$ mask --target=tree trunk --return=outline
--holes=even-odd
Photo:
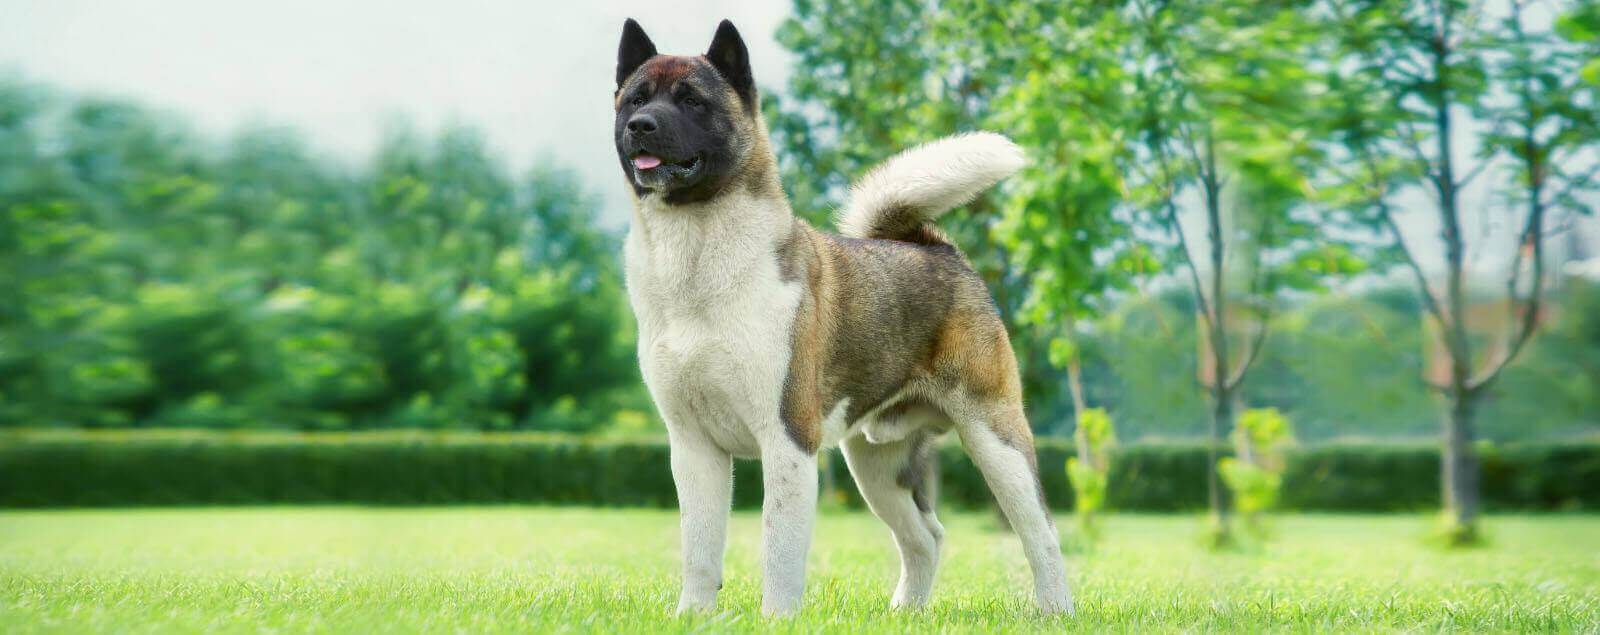
[[[1234,401],[1231,389],[1213,390],[1213,410],[1208,433],[1208,459],[1207,482],[1209,506],[1217,522],[1217,530],[1224,536],[1229,533],[1229,502],[1227,493],[1220,480],[1219,461],[1224,430],[1230,430],[1233,424],[1234,410]]]
[[[1472,447],[1475,436],[1473,421],[1480,392],[1471,384],[1473,353],[1466,326],[1465,245],[1459,214],[1459,183],[1454,175],[1452,99],[1453,80],[1450,63],[1453,4],[1447,2],[1439,5],[1438,29],[1432,42],[1432,63],[1434,74],[1432,94],[1438,166],[1434,181],[1439,197],[1445,252],[1447,282],[1445,322],[1440,325],[1451,360],[1451,378],[1448,392],[1449,410],[1444,421],[1441,475],[1442,502],[1451,524],[1447,529],[1450,542],[1459,544],[1475,541],[1478,500],[1478,463]]]
[[[1479,502],[1479,462],[1473,443],[1475,437],[1474,424],[1480,394],[1475,391],[1453,391],[1450,396],[1449,411],[1443,423],[1443,440],[1441,456],[1441,480],[1446,517],[1451,523],[1451,539],[1457,541],[1469,541],[1475,536]]]
[[[1210,349],[1212,368],[1213,415],[1209,426],[1207,480],[1209,505],[1214,521],[1212,541],[1214,546],[1223,546],[1231,542],[1231,529],[1228,496],[1221,483],[1219,470],[1220,446],[1233,425],[1235,385],[1231,385],[1227,335],[1227,315],[1228,297],[1225,287],[1226,245],[1221,209],[1221,185],[1216,168],[1214,139],[1208,126],[1205,137],[1205,160],[1202,165],[1202,179],[1207,215],[1208,238],[1210,245],[1212,289],[1210,329]],[[1200,294],[1204,291],[1197,288],[1195,293]]]
[[[1073,405],[1074,429],[1074,443],[1078,460],[1085,465],[1092,465],[1088,440],[1081,424],[1083,413],[1086,409],[1086,405],[1082,389],[1080,360],[1075,352],[1068,364],[1067,371],[1068,386]]]

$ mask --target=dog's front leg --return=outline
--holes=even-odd
[[[763,509],[764,545],[763,567],[764,581],[763,611],[770,615],[788,615],[798,611],[804,589],[805,569],[817,499],[818,478],[815,455],[802,450],[787,437],[767,444],[762,450],[764,501]]]
[[[679,613],[710,610],[714,608],[722,577],[728,515],[730,510],[732,481],[731,458],[728,453],[711,443],[702,432],[696,429],[669,425],[670,460],[680,508],[682,571],[682,587],[678,609]]]

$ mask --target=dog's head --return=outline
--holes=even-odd
[[[673,205],[714,199],[738,175],[759,131],[757,121],[759,106],[745,44],[731,22],[722,20],[706,53],[698,57],[658,55],[654,45],[636,21],[630,19],[625,22],[618,55],[614,139],[621,164],[638,197],[656,193]]]

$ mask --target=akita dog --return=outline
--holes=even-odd
[[[1037,605],[1045,612],[1071,611],[1072,604],[1056,531],[1044,499],[1014,356],[998,311],[981,278],[932,220],[1022,167],[1023,153],[1004,137],[984,132],[951,137],[907,151],[870,172],[855,186],[837,222],[842,236],[819,232],[793,216],[769,142],[745,45],[732,23],[723,20],[704,56],[661,56],[640,25],[626,21],[619,49],[614,131],[617,154],[636,199],[625,250],[627,290],[638,322],[638,353],[645,382],[668,428],[673,472],[681,513],[683,583],[678,611],[710,609],[721,586],[734,457],[760,458],[763,470],[763,611],[790,614],[800,607],[818,490],[817,452],[838,444],[870,510],[891,528],[902,566],[892,605],[919,608],[929,600],[943,534],[930,493],[930,454],[937,436],[954,429],[1020,537],[1033,573]]]

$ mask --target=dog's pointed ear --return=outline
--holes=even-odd
[[[730,21],[724,19],[719,25],[705,57],[723,76],[748,105],[754,106],[754,83],[747,48],[738,31]]]
[[[658,54],[655,46],[639,24],[634,20],[630,18],[625,21],[618,52],[617,73],[616,81],[619,89],[622,85],[633,72],[646,61]]]

